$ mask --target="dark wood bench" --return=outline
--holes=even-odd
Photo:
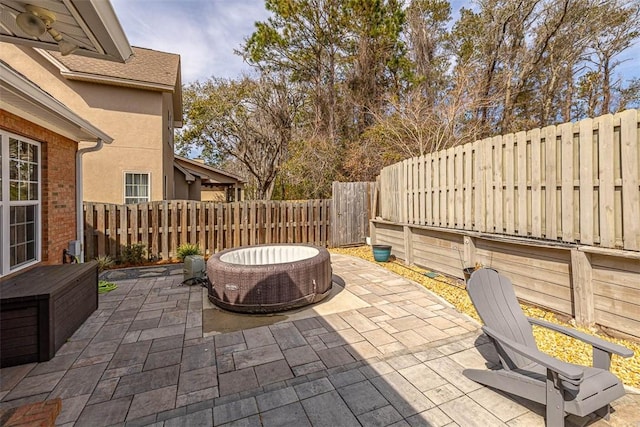
[[[50,360],[65,342],[98,307],[98,271],[96,261],[86,263],[36,267],[12,277],[0,280],[0,367]]]

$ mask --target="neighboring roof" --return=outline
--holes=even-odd
[[[48,93],[4,62],[0,60],[0,108],[53,131],[78,142],[101,139],[104,143],[111,143],[114,139],[72,111]]]
[[[40,37],[29,36],[20,29],[16,22],[16,17],[21,13],[25,12],[27,5],[34,4],[51,12],[55,15],[55,20],[52,25],[53,29],[61,34],[65,40],[78,46],[73,55],[104,59],[111,61],[126,62],[132,54],[131,47],[109,0],[36,0],[0,0],[0,41],[29,46],[54,51],[59,51],[58,44],[48,32],[44,32]]]
[[[169,53],[138,47],[133,47],[133,55],[126,64],[103,61],[98,59],[69,55],[64,57],[58,52],[50,52],[51,56],[62,65],[61,71],[64,76],[70,79],[92,80],[103,81],[107,78],[113,78],[112,83],[129,81],[129,85],[135,82],[145,85],[155,86],[166,91],[173,92],[180,74],[180,58],[178,54]]]
[[[204,183],[217,184],[242,184],[246,182],[242,177],[215,167],[202,163],[202,162],[186,158],[178,155],[174,155],[174,167],[187,175],[185,171],[189,174],[200,177]]]

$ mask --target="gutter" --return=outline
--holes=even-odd
[[[105,141],[101,138],[97,138],[95,146],[79,149],[76,153],[76,232],[76,238],[80,244],[80,254],[77,255],[80,263],[84,263],[84,231],[83,208],[83,173],[82,175],[83,168],[82,157],[85,153],[94,152],[101,150],[105,142],[109,144],[113,141]]]

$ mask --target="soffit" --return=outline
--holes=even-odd
[[[72,54],[83,56],[119,62],[126,62],[132,54],[132,49],[109,1],[101,0],[0,0],[0,41],[40,48],[52,51],[59,51],[58,44],[47,31],[39,37],[30,36],[22,31],[16,23],[16,16],[25,11],[25,5],[31,5],[43,8],[54,13],[56,18],[52,26],[57,31],[63,35],[64,39],[78,46],[77,50]]]

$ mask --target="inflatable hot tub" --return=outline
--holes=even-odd
[[[329,295],[332,284],[332,273],[329,253],[325,248],[299,244],[274,244],[243,247],[225,250],[214,255],[207,260],[207,274],[210,281],[209,294],[210,301],[221,307],[232,311],[248,313],[270,313],[288,310],[317,302]]]

